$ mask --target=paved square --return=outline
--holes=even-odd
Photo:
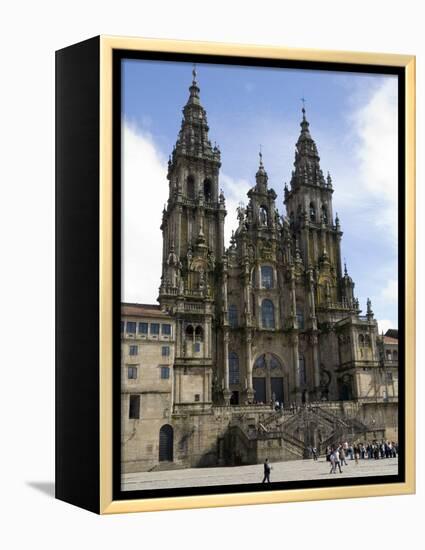
[[[233,484],[256,483],[261,482],[263,477],[263,464],[232,467],[200,468],[182,469],[165,471],[130,473],[122,475],[122,491],[135,490],[222,485]],[[308,460],[300,460],[272,463],[271,481],[291,481],[342,478],[395,475],[398,473],[398,459],[360,460],[357,465],[355,460],[347,460],[348,465],[342,467],[343,473],[330,474],[330,463],[321,457],[318,461]]]

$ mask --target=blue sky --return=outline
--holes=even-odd
[[[367,296],[371,298],[376,317],[381,320],[380,329],[397,326],[397,243],[396,239],[397,127],[397,80],[391,76],[198,64],[197,69],[202,104],[207,111],[211,141],[219,144],[222,154],[220,185],[224,190],[228,212],[226,220],[226,238],[236,226],[235,209],[240,201],[246,202],[246,192],[255,182],[259,148],[261,143],[264,163],[269,176],[269,186],[276,190],[279,212],[286,213],[282,203],[284,182],[289,181],[294,159],[295,144],[300,130],[302,97],[306,97],[306,109],[312,135],[318,147],[322,170],[332,174],[334,187],[333,204],[340,217],[343,232],[342,255],[346,258],[349,271],[356,284],[355,291],[364,309]],[[190,63],[127,60],[123,64],[123,149],[124,217],[123,234],[124,256],[123,298],[129,301],[155,302],[160,274],[161,235],[159,229],[162,206],[167,197],[166,163],[180,128],[183,107],[187,100],[192,68]]]

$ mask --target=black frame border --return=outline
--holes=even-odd
[[[405,194],[406,182],[406,67],[360,64],[337,62],[305,61],[191,53],[157,52],[138,50],[113,49],[113,80],[112,103],[113,137],[112,149],[113,153],[113,229],[113,286],[112,290],[113,328],[113,432],[112,436],[113,448],[113,501],[189,496],[246,493],[282,490],[325,488],[389,484],[406,482],[405,452],[406,448],[405,357],[405,322],[406,284],[405,280],[406,258],[405,240],[406,206]],[[399,460],[399,471],[398,475],[319,480],[305,480],[286,482],[273,482],[267,486],[259,483],[149,490],[121,491],[121,373],[120,338],[121,303],[121,132],[122,82],[121,77],[122,61],[128,59],[172,62],[203,63],[258,67],[356,73],[393,75],[398,77],[398,292],[399,356],[404,360],[399,366],[399,401],[398,405]]]

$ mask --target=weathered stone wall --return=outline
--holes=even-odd
[[[162,417],[129,421],[124,440],[126,452],[123,456],[123,472],[145,471],[158,466],[159,431],[164,424],[169,424],[173,427],[174,437],[173,463],[164,467],[199,467],[262,463],[266,457],[271,461],[284,461],[302,458],[302,452],[283,438],[265,435],[254,439],[249,439],[244,431],[256,426],[271,414],[271,408],[260,406],[240,407],[214,407],[207,411],[194,411]],[[338,434],[345,440],[371,440],[384,438],[398,442],[397,403],[380,402],[376,403],[361,403],[353,401],[321,403],[320,408],[343,419],[355,419],[365,425],[368,429],[356,434],[349,431]],[[146,406],[158,411],[164,406],[166,397],[157,394],[146,399]],[[298,432],[292,435],[302,437]]]

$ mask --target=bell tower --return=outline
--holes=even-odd
[[[162,217],[163,249],[162,274],[159,295],[160,306],[176,315],[176,350],[174,394],[175,411],[190,405],[201,410],[212,405],[212,385],[215,359],[213,345],[215,339],[213,323],[216,305],[221,301],[216,289],[217,273],[221,264],[224,251],[224,219],[226,214],[224,196],[219,191],[220,150],[216,145],[212,146],[208,136],[207,114],[200,101],[200,89],[197,82],[197,74],[194,68],[192,73],[193,77],[187,102],[183,109],[183,118],[177,140],[168,162],[169,198]]]
[[[325,301],[335,303],[341,301],[342,295],[341,243],[342,233],[338,216],[334,220],[332,200],[333,188],[332,179],[329,173],[324,177],[320,164],[320,159],[316,144],[311,136],[304,105],[302,111],[301,132],[296,145],[295,160],[290,183],[290,190],[285,183],[284,198],[292,234],[299,248],[305,270],[314,270],[319,287],[317,297],[319,302]]]

